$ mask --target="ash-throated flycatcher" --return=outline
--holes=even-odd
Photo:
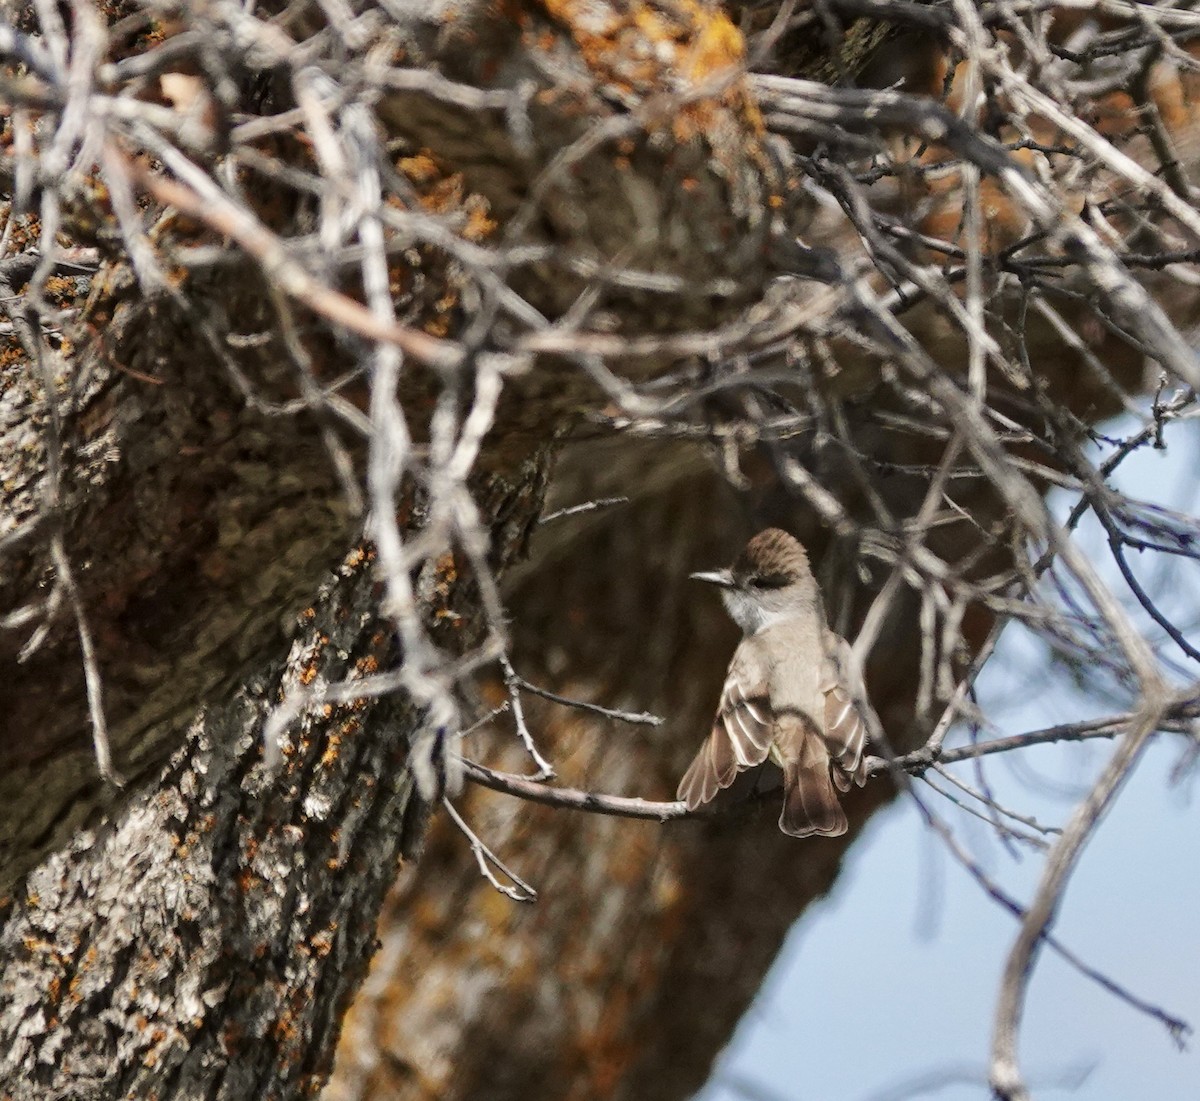
[[[738,773],[772,759],[784,772],[784,803],[779,824],[782,832],[800,837],[816,834],[838,836],[847,830],[847,820],[836,794],[865,783],[864,754],[867,730],[853,700],[865,698],[861,678],[847,642],[828,628],[818,588],[802,544],[781,529],[767,529],[751,539],[731,569],[692,574],[693,578],[721,586],[724,605],[745,634],[731,660],[711,734],[679,784],[678,796],[693,811],[732,783]]]

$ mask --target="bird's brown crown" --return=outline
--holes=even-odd
[[[769,580],[777,587],[792,584],[812,575],[807,555],[802,545],[792,536],[779,528],[769,528],[757,534],[748,542],[731,569],[735,579],[743,581],[751,577]]]

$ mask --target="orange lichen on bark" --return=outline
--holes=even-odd
[[[1135,143],[1143,140],[1153,121],[1159,122],[1168,142],[1187,143],[1200,122],[1200,78],[1176,64],[1161,61],[1150,68],[1139,88],[1117,89],[1079,104],[1079,117],[1120,150],[1134,155]],[[923,233],[966,247],[963,199],[963,179],[953,152],[940,145],[912,141],[908,162],[913,171],[905,182],[905,201],[911,210],[925,207],[918,225]],[[1077,141],[1050,118],[1026,112],[1021,129],[1007,124],[994,136],[1014,146],[1031,139],[1043,148],[1012,148],[1009,158],[1035,176],[1060,174],[1066,164],[1090,159],[1091,154],[1079,149]],[[996,179],[987,176],[978,185],[983,255],[995,255],[1017,243],[1033,230],[1032,221]],[[956,115],[969,114],[965,98],[971,72],[969,62],[953,65],[945,53],[939,51],[909,84],[910,89],[940,100]],[[1083,187],[1061,187],[1059,197],[1077,216],[1087,203],[1113,197],[1100,176],[1092,196]],[[977,122],[998,104],[988,97],[976,107]],[[988,92],[1008,111],[1004,97],[994,88]],[[1200,57],[1200,44],[1187,47],[1193,58]],[[1010,49],[1019,50],[1021,44],[1005,37]],[[903,152],[897,159],[903,164],[907,160]],[[1119,213],[1113,221],[1120,228]],[[931,249],[930,257],[942,255]]]
[[[477,194],[467,192],[462,173],[448,169],[426,148],[415,154],[399,158],[396,162],[397,170],[411,182],[423,209],[433,214],[457,214],[466,216],[457,231],[464,239],[477,242],[492,236],[498,225],[491,217],[487,199]],[[400,196],[389,196],[389,202],[402,205]]]
[[[746,48],[742,34],[722,10],[693,0],[678,0],[669,4],[637,3],[624,7],[569,0],[541,0],[546,13],[568,30],[580,56],[597,79],[626,98],[657,97],[671,92],[671,109],[663,111],[657,121],[669,127],[680,142],[708,133],[723,111],[732,110],[757,133],[762,131],[762,120],[752,98],[748,95],[742,78]],[[555,44],[541,32],[531,35],[530,45],[548,52]]]
[[[434,568],[437,579],[436,590],[440,596],[448,597],[452,587],[458,578],[458,569],[453,552],[448,551],[437,558]]]
[[[333,765],[337,760],[341,742],[341,736],[335,733],[331,733],[328,738],[320,762],[321,767],[327,768]]]
[[[333,946],[333,939],[336,932],[336,923],[331,928],[314,934],[310,941],[310,947],[312,954],[318,958],[323,958],[329,954]]]

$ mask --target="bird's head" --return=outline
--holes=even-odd
[[[692,578],[720,586],[728,613],[748,636],[768,626],[810,612],[817,604],[817,588],[804,547],[793,537],[780,529],[770,528],[752,537],[731,568],[691,574]]]

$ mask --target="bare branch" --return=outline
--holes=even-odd
[[[598,794],[572,789],[549,786],[524,777],[495,771],[463,758],[462,765],[466,778],[480,785],[533,802],[560,808],[621,817],[653,820],[664,822],[692,816],[683,802],[654,802],[636,798]]]

